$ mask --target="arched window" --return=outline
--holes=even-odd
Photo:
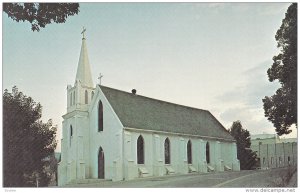
[[[210,151],[209,142],[207,142],[206,145],[206,161],[208,165],[210,162]]]
[[[144,164],[144,140],[142,136],[140,135],[137,140],[137,163],[140,164]]]
[[[100,99],[98,106],[98,132],[103,131],[103,105]]]
[[[165,140],[164,147],[165,153],[164,151],[165,155],[165,164],[170,164],[170,142],[169,138],[166,138]]]
[[[73,105],[75,105],[75,90],[73,93]]]
[[[100,179],[104,179],[105,177],[105,165],[104,152],[102,148],[103,147],[100,147],[98,155],[98,178]]]
[[[85,104],[88,104],[88,92],[89,91],[85,90]]]
[[[73,134],[73,129],[71,124],[70,126],[70,137],[69,142],[70,140],[70,147],[71,145],[71,141]]]
[[[91,96],[91,101],[93,99],[94,95],[94,91],[92,91]]]
[[[73,105],[72,100],[72,92],[70,95],[70,106],[72,106]]]
[[[187,144],[187,152],[188,164],[192,164],[192,145],[190,139]]]

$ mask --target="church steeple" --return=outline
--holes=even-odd
[[[87,50],[86,41],[84,34],[86,30],[84,27],[82,33],[83,34],[81,50],[79,60],[78,65],[75,82],[75,84],[78,79],[80,81],[82,85],[89,87],[93,87],[93,83],[91,73],[90,67]]]

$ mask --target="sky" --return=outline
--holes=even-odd
[[[81,44],[81,33],[83,26],[87,29],[86,38],[89,58],[94,84],[98,84],[99,73],[103,74],[102,85],[130,92],[133,88],[137,89],[137,94],[179,104],[208,110],[227,128],[231,127],[233,121],[240,120],[244,128],[252,134],[269,133],[276,133],[274,128],[264,115],[262,99],[266,96],[272,96],[280,86],[278,82],[268,82],[267,70],[272,64],[272,57],[279,53],[275,37],[276,32],[279,28],[290,3],[80,3],[80,11],[78,15],[68,17],[65,24],[51,24],[37,32],[31,32],[31,25],[27,22],[18,23],[8,18],[6,14],[2,14],[3,37],[2,38],[3,53],[2,73],[3,89],[11,90],[14,85],[25,94],[32,97],[36,102],[40,102],[43,107],[43,120],[52,119],[54,124],[58,127],[57,139],[61,139],[62,117],[66,112],[66,91],[67,85],[74,85]],[[298,132],[294,129],[288,137],[296,137]],[[56,149],[60,150],[60,143]]]

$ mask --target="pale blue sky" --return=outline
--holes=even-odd
[[[14,84],[23,92],[42,104],[43,108],[43,119],[48,121],[51,117],[61,133],[62,116],[66,111],[66,88],[68,84],[74,84],[81,43],[81,31],[83,26],[87,27],[86,37],[94,84],[98,83],[97,77],[100,72],[105,75],[102,81],[103,85],[127,91],[136,88],[138,94],[211,111],[225,127],[229,128],[233,121],[240,120],[245,128],[249,130],[252,135],[264,132],[274,133],[274,129],[264,116],[261,99],[267,95],[271,96],[279,85],[268,82],[266,71],[271,65],[273,55],[278,53],[274,36],[281,23],[289,3],[80,3],[80,14],[68,18],[66,24],[50,24],[39,32],[31,32],[29,23],[16,23],[3,14],[3,88],[11,89]]]

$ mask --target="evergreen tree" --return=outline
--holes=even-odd
[[[240,121],[235,121],[229,130],[230,134],[235,138],[237,145],[237,156],[240,161],[240,166],[242,170],[247,170],[251,169],[256,165],[257,159],[256,153],[250,149],[251,143],[250,139],[251,140],[249,131],[245,129],[244,130]]]
[[[44,169],[46,162],[46,158],[53,153],[56,146],[55,135],[56,137],[56,127],[52,127],[52,121],[50,120],[46,123],[44,123],[40,120],[42,107],[39,103],[34,102],[32,98],[26,96],[21,92],[18,91],[17,87],[13,87],[11,94],[5,89],[3,96],[3,153],[4,187],[17,187],[36,186],[36,178],[39,177],[39,186],[47,186],[49,181],[49,177]]]

